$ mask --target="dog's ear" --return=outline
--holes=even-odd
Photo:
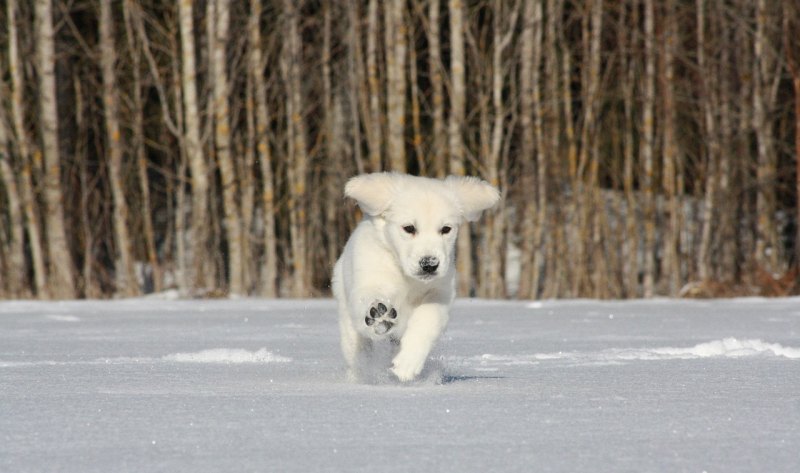
[[[460,206],[464,218],[468,221],[476,221],[480,216],[482,211],[489,209],[495,206],[500,198],[500,194],[497,189],[481,179],[473,177],[450,176],[446,178],[445,183],[455,194]]]
[[[345,196],[355,199],[362,211],[371,216],[377,216],[385,212],[390,205],[396,183],[396,176],[392,173],[383,173],[364,174],[352,178],[345,184]]]

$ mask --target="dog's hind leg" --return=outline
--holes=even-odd
[[[364,341],[362,336],[356,330],[353,326],[351,317],[346,313],[341,313],[339,319],[341,349],[348,368],[348,376],[353,379],[357,377],[359,357],[364,348],[363,345]]]

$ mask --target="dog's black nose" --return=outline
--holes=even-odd
[[[423,272],[427,274],[434,274],[439,266],[439,262],[438,258],[430,256],[426,256],[420,259],[420,266]]]

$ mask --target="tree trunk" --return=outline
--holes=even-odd
[[[226,0],[215,0],[213,17],[206,20],[214,23],[214,39],[211,53],[214,110],[216,155],[220,172],[223,200],[223,222],[228,250],[228,265],[229,293],[233,295],[246,295],[247,289],[244,283],[244,272],[246,267],[243,255],[242,219],[239,205],[240,199],[239,184],[231,152],[229,100],[229,91],[226,54],[230,21],[230,3]]]
[[[465,174],[465,153],[463,137],[462,133],[465,125],[466,113],[465,53],[464,46],[464,6],[461,0],[449,0],[450,19],[451,73],[451,110],[448,130],[451,174],[460,176]],[[469,296],[471,292],[473,267],[472,262],[472,244],[469,224],[465,224],[459,233],[457,242],[458,260],[457,264],[458,280],[458,292],[463,296]]]
[[[711,67],[707,64],[706,19],[705,0],[697,0],[697,53],[699,70],[702,78],[703,98],[702,104],[703,110],[706,140],[708,144],[707,152],[706,179],[703,199],[702,226],[700,244],[698,251],[698,276],[701,281],[706,281],[712,278],[711,254],[712,244],[712,230],[714,226],[714,215],[716,211],[718,182],[718,172],[720,148],[717,120],[718,105],[715,97],[716,92],[712,87],[711,79],[714,75]]]
[[[127,222],[129,213],[123,181],[123,145],[119,119],[119,100],[117,94],[116,73],[115,69],[117,61],[113,27],[113,18],[111,8],[111,0],[102,0],[100,5],[99,36],[105,118],[106,143],[108,156],[109,178],[112,193],[114,214],[113,218],[116,255],[115,272],[117,293],[125,297],[137,296],[140,292],[134,266],[133,249]]]
[[[25,294],[26,278],[24,251],[24,230],[22,206],[17,184],[15,178],[16,174],[12,165],[9,144],[9,134],[7,127],[4,107],[0,105],[0,178],[6,193],[9,229],[8,240],[8,264],[6,273],[8,278],[8,291],[11,297],[21,297]],[[0,104],[5,102],[5,86],[0,83]]]
[[[790,0],[783,0],[783,19],[782,28],[784,52],[792,80],[794,96],[795,141],[794,146],[796,170],[795,181],[796,228],[795,241],[795,266],[800,268],[800,48],[797,44],[796,38],[800,32],[800,8]]]
[[[669,296],[676,297],[681,287],[681,276],[679,254],[679,218],[680,206],[677,193],[676,163],[680,160],[676,129],[677,121],[677,110],[675,104],[675,66],[674,66],[677,42],[677,21],[674,0],[668,0],[664,7],[666,11],[663,42],[661,40],[662,54],[659,56],[662,62],[662,71],[659,75],[661,82],[663,142],[662,153],[662,171],[666,213],[663,242],[664,248],[664,267]]]
[[[601,45],[603,22],[603,0],[594,0],[591,13],[591,34],[590,39],[588,79],[587,87],[588,91],[588,98],[586,107],[588,112],[584,126],[584,134],[587,138],[582,148],[587,150],[589,162],[589,177],[588,181],[592,199],[585,207],[592,214],[586,218],[587,226],[591,223],[592,243],[591,264],[587,264],[587,270],[593,271],[591,276],[593,293],[594,298],[608,298],[610,293],[609,289],[608,266],[607,256],[604,246],[605,239],[603,232],[606,227],[605,216],[607,212],[606,203],[601,191],[599,179],[600,154],[598,141],[599,115],[601,68]]]
[[[430,152],[434,176],[442,179],[447,173],[447,148],[444,109],[444,94],[443,71],[444,67],[441,55],[440,34],[440,13],[441,7],[440,0],[430,0],[428,16],[429,20],[429,27],[427,31],[428,43],[429,72],[431,92],[432,112],[432,148]]]
[[[163,291],[163,276],[155,241],[155,235],[153,227],[153,211],[151,203],[150,188],[148,173],[148,165],[145,146],[144,123],[144,106],[142,98],[141,53],[135,41],[135,27],[132,19],[133,13],[132,0],[123,0],[123,11],[125,22],[126,36],[132,61],[132,77],[133,81],[132,94],[133,108],[132,115],[132,137],[134,152],[136,158],[139,186],[141,194],[141,211],[148,262],[152,270],[153,290],[157,293]]]
[[[404,9],[405,0],[391,0],[384,4],[385,14],[385,35],[387,82],[387,154],[390,170],[397,172],[406,172],[405,141],[406,76],[405,71],[407,48],[406,44],[407,30],[404,20]]]
[[[275,297],[277,293],[277,254],[275,230],[275,205],[274,178],[272,168],[272,155],[269,140],[269,130],[270,120],[267,96],[267,91],[263,73],[264,67],[262,56],[262,42],[259,21],[262,9],[261,0],[251,0],[251,14],[248,24],[250,46],[249,67],[252,76],[255,92],[256,111],[255,115],[256,125],[256,145],[262,178],[261,200],[262,208],[262,217],[264,221],[264,260],[261,278],[261,294],[265,297]]]
[[[501,157],[504,140],[507,136],[505,132],[506,112],[503,99],[503,92],[507,71],[504,59],[504,53],[513,39],[519,9],[517,4],[508,16],[507,25],[502,2],[495,0],[493,25],[492,78],[491,86],[493,117],[490,148],[488,153],[482,153],[484,159],[485,179],[496,187],[503,188],[500,178]],[[485,250],[479,260],[482,268],[481,293],[483,297],[498,297],[504,294],[504,279],[501,273],[503,256],[502,245],[504,238],[502,203],[500,209],[486,216],[485,235]]]
[[[557,27],[561,20],[563,12],[563,2],[559,0],[547,0],[544,30],[544,56],[545,88],[543,105],[544,119],[543,127],[546,137],[544,161],[547,166],[547,180],[555,184],[538,197],[545,200],[540,205],[550,206],[545,215],[546,221],[542,223],[543,229],[547,229],[547,236],[544,242],[544,249],[546,261],[542,293],[542,298],[554,298],[558,295],[563,272],[562,246],[564,242],[558,235],[564,226],[559,203],[561,196],[553,191],[564,179],[563,167],[557,157],[561,156],[561,124],[559,116],[560,110],[558,98],[559,94],[559,87],[557,35]]]
[[[425,153],[423,149],[423,130],[421,120],[420,91],[417,64],[417,55],[413,28],[408,28],[409,71],[409,77],[411,101],[411,110],[413,137],[412,142],[414,148],[414,152],[418,168],[419,175],[424,176],[428,176],[428,166]]]
[[[58,118],[55,76],[55,42],[53,25],[51,0],[36,0],[35,6],[36,24],[36,60],[40,86],[39,97],[40,118],[45,168],[44,184],[46,209],[45,222],[47,230],[47,242],[49,257],[49,287],[51,296],[58,299],[66,299],[75,297],[75,287],[73,273],[73,266],[67,242],[61,183],[61,163],[58,130]]]
[[[348,0],[347,4],[349,25],[348,48],[348,65],[350,72],[348,78],[350,89],[349,100],[353,153],[353,160],[358,173],[364,173],[364,165],[362,153],[361,125],[363,121],[368,133],[370,120],[369,103],[369,96],[365,81],[364,60],[363,56],[361,32],[361,19],[358,0]]]
[[[380,93],[380,78],[378,74],[378,60],[377,53],[379,21],[377,0],[370,0],[368,6],[367,56],[367,77],[369,88],[370,119],[366,126],[369,149],[370,172],[376,172],[381,171],[382,144],[383,138],[382,128],[383,116],[381,112]]]
[[[625,260],[623,264],[623,285],[626,297],[630,298],[639,297],[639,246],[640,236],[637,223],[637,200],[634,190],[635,149],[634,151],[636,121],[634,115],[635,98],[634,91],[636,80],[636,61],[632,58],[633,54],[632,50],[636,42],[635,28],[629,28],[621,33],[621,48],[624,52],[624,75],[622,79],[625,129],[623,149],[624,162],[623,167],[623,185],[626,203],[625,210],[625,226],[626,230],[625,247]],[[634,3],[630,19],[630,24],[638,24],[639,18],[637,4]]]
[[[83,261],[81,271],[81,288],[82,296],[88,299],[94,299],[103,296],[102,291],[96,276],[97,254],[96,224],[99,208],[97,186],[101,176],[97,175],[91,176],[88,149],[88,141],[89,129],[87,125],[86,100],[84,99],[86,86],[77,74],[73,78],[73,87],[75,99],[75,115],[77,134],[73,155],[78,164],[78,170],[81,193],[80,194],[80,220],[82,233],[81,237],[83,254]]]
[[[308,297],[310,288],[310,275],[307,263],[307,245],[306,182],[308,171],[308,154],[306,140],[306,132],[303,114],[304,105],[302,96],[301,59],[301,40],[298,23],[299,11],[292,0],[284,0],[284,11],[286,15],[286,42],[284,46],[284,69],[287,88],[287,111],[288,125],[291,129],[288,171],[289,183],[289,205],[293,276],[292,295],[296,297]]]
[[[764,270],[771,274],[776,274],[780,270],[779,265],[780,249],[775,221],[776,213],[776,200],[775,187],[777,160],[774,148],[772,126],[768,116],[768,109],[771,105],[769,85],[774,59],[771,52],[767,29],[770,23],[767,0],[758,0],[756,10],[756,28],[754,42],[754,53],[753,76],[754,83],[753,104],[753,128],[756,134],[757,146],[756,252],[755,259],[757,264]]]
[[[645,238],[643,251],[644,255],[644,274],[643,289],[645,298],[649,298],[655,295],[656,270],[655,265],[655,234],[654,169],[654,154],[655,150],[654,131],[655,87],[656,73],[655,62],[656,58],[655,49],[655,16],[653,0],[644,0],[645,23],[645,68],[642,125],[642,141],[640,149],[643,168],[641,179],[641,185],[644,196],[644,220]]]
[[[191,277],[193,290],[207,290],[213,278],[207,246],[209,238],[208,203],[209,185],[208,168],[201,143],[200,118],[197,87],[197,71],[195,57],[195,43],[193,17],[193,2],[179,1],[178,6],[181,41],[181,54],[182,76],[181,90],[183,98],[185,133],[183,144],[191,173],[192,203],[191,222],[191,256],[192,260]],[[180,207],[177,212],[183,212]],[[177,236],[183,239],[183,234]]]
[[[520,232],[520,252],[520,281],[517,297],[531,299],[536,297],[536,287],[533,282],[534,266],[538,262],[534,256],[536,249],[535,243],[537,206],[538,202],[531,190],[536,188],[536,148],[534,124],[534,87],[535,75],[534,57],[535,41],[540,25],[534,18],[536,8],[541,8],[538,2],[526,1],[524,5],[520,52],[520,119],[522,172],[520,195],[524,196],[523,201],[523,214]]]
[[[23,101],[24,83],[23,66],[20,55],[17,26],[17,0],[7,0],[7,7],[9,66],[9,73],[11,77],[12,88],[11,93],[11,107],[13,126],[16,136],[15,140],[19,165],[20,179],[19,183],[22,202],[33,268],[33,273],[36,295],[40,298],[48,298],[47,275],[41,227],[39,221],[34,185],[31,174],[32,160],[30,138],[24,122],[24,105]]]
[[[581,242],[578,230],[576,199],[575,195],[579,190],[578,173],[577,169],[578,153],[577,139],[574,126],[573,95],[572,89],[573,85],[572,55],[566,35],[566,26],[562,25],[559,31],[559,38],[564,47],[562,51],[561,76],[561,100],[564,111],[564,131],[567,147],[567,159],[568,179],[571,195],[565,197],[566,216],[564,220],[565,225],[565,239],[570,249],[565,256],[566,267],[567,295],[577,297],[577,288],[582,268],[582,257],[580,249]]]

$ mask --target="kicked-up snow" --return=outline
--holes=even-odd
[[[392,379],[385,366],[376,366],[372,384],[348,383],[340,353],[335,304],[330,300],[270,300],[190,301],[143,299],[101,302],[0,302],[0,472],[202,472],[433,471],[476,472],[675,472],[796,472],[800,464],[800,298],[703,301],[662,300],[621,302],[457,300],[448,329],[419,381],[404,385]]]
[[[190,353],[179,353],[166,355],[161,359],[168,361],[194,363],[259,363],[282,362],[291,362],[290,358],[278,356],[269,351],[265,348],[253,351],[238,349],[232,349],[219,348]]]
[[[487,354],[471,358],[472,361],[479,361],[482,366],[493,364],[504,364],[508,365],[537,363],[542,361],[555,360],[569,360],[577,363],[618,362],[638,360],[655,360],[688,359],[719,357],[726,357],[735,358],[753,356],[777,356],[792,359],[800,359],[800,348],[785,347],[775,343],[766,343],[760,340],[739,340],[732,337],[716,340],[685,348],[677,347],[634,348],[620,349],[616,348],[608,349],[597,352],[572,352],[538,353],[531,355],[516,355],[512,356]],[[458,357],[452,360],[458,362]]]

